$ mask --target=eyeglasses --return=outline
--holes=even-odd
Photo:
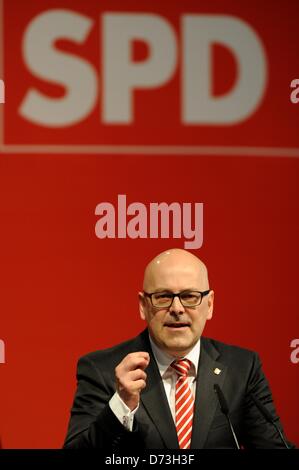
[[[175,297],[178,297],[181,303],[185,307],[195,307],[201,304],[203,297],[209,294],[210,290],[202,291],[191,291],[183,291],[179,293],[165,292],[158,292],[150,293],[144,292],[144,295],[150,298],[151,303],[153,307],[158,308],[169,308],[172,304]]]

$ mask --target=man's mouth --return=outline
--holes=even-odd
[[[171,322],[167,322],[163,325],[169,328],[179,329],[182,328],[190,327],[190,323],[186,322],[177,322],[173,323]]]

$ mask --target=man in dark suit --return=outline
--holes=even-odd
[[[265,419],[251,398],[252,394],[262,402],[280,427],[279,419],[276,415],[269,386],[262,370],[258,355],[254,352],[202,337],[205,322],[212,318],[214,293],[209,287],[207,268],[198,258],[185,250],[173,249],[162,253],[149,263],[145,271],[143,291],[139,293],[139,305],[141,318],[147,322],[147,329],[135,338],[109,349],[91,353],[79,359],[77,376],[78,386],[72,409],[68,432],[64,446],[68,448],[102,448],[107,450],[200,448],[235,448],[236,444],[225,416],[221,410],[213,385],[218,384],[224,395],[229,406],[231,420],[240,445],[246,448],[276,448],[284,447],[275,427]]]

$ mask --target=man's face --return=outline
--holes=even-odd
[[[158,309],[152,306],[150,299],[142,293],[139,294],[139,298],[140,314],[142,319],[146,320],[151,337],[156,344],[167,353],[173,356],[178,357],[186,355],[193,347],[201,336],[207,319],[212,318],[214,294],[212,290],[207,296],[203,297],[200,305],[195,307],[183,307],[178,297],[174,298],[171,307]],[[207,278],[196,262],[188,264],[180,262],[176,263],[171,263],[167,262],[153,269],[145,286],[145,291],[149,293],[156,292],[168,292],[177,293],[189,290],[204,291],[208,289],[207,282]]]

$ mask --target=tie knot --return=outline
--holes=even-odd
[[[191,366],[191,361],[187,359],[179,359],[181,360],[174,361],[171,365],[176,371],[178,375],[185,376],[187,376]]]

